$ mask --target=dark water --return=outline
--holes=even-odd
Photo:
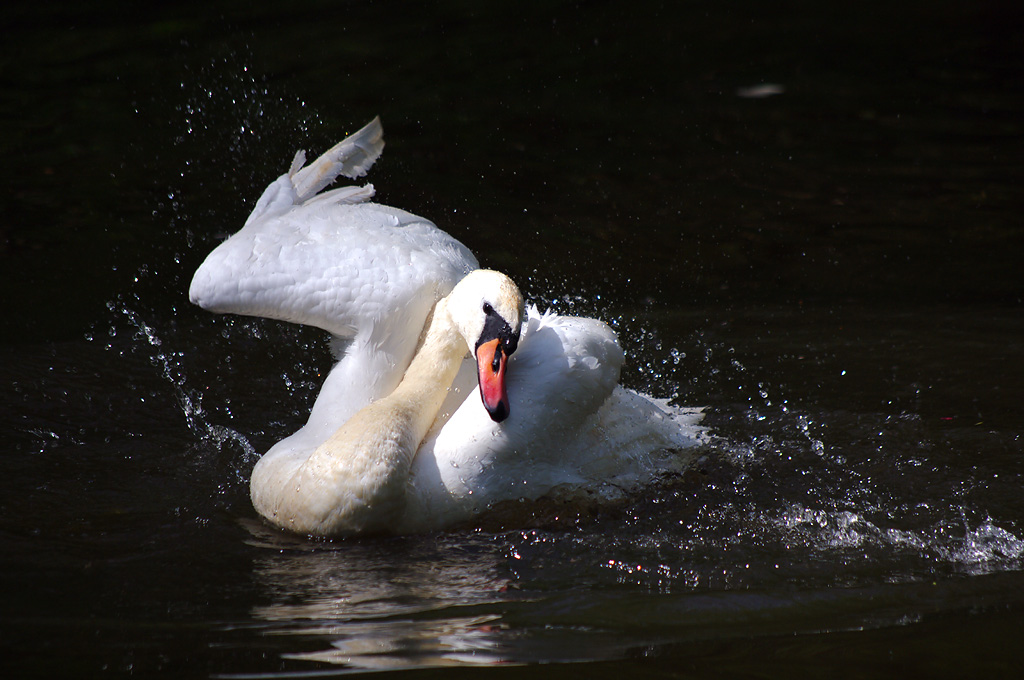
[[[1017,677],[1024,620],[1024,276],[1024,199],[1024,52],[1019,5],[999,2],[815,3],[555,3],[487,8],[452,1],[421,9],[397,3],[316,3],[292,10],[241,3],[126,10],[110,3],[22,5],[3,11],[0,374],[3,378],[0,495],[0,665],[5,677],[169,676],[275,677],[418,668],[420,675],[491,672],[506,676],[691,677]],[[283,538],[258,523],[247,499],[247,476],[258,454],[302,423],[330,361],[322,333],[259,320],[214,317],[187,304],[190,273],[219,239],[238,228],[260,193],[301,147],[317,153],[379,113],[389,145],[371,176],[380,200],[427,216],[471,247],[485,265],[505,270],[540,304],[609,320],[629,350],[626,384],[687,405],[705,405],[714,441],[691,471],[618,507],[589,511],[545,508],[528,527],[494,522],[436,535],[329,543]]]

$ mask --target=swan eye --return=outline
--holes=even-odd
[[[483,311],[486,315],[490,315],[494,313],[494,310],[492,306],[488,302],[484,302],[483,305]]]

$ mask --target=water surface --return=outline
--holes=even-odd
[[[1024,622],[1024,512],[1021,209],[1024,70],[1015,6],[999,3],[870,3],[842,9],[795,1],[776,5],[557,3],[533,11],[449,2],[422,9],[362,3],[315,3],[303,12],[233,3],[128,14],[101,6],[14,9],[4,37],[2,282],[0,368],[4,379],[0,541],[4,667],[16,678],[171,674],[233,678],[399,671],[656,677],[1013,676]],[[389,146],[370,177],[381,201],[425,215],[471,247],[486,266],[504,269],[542,307],[603,318],[614,326],[629,354],[624,383],[684,405],[704,405],[712,441],[692,469],[614,508],[549,508],[513,524],[500,518],[436,535],[327,542],[284,537],[259,523],[247,499],[247,476],[259,454],[302,424],[331,359],[324,334],[271,321],[211,316],[186,302],[190,274],[215,243],[239,227],[265,185],[284,170],[296,148],[316,153],[380,113]]]

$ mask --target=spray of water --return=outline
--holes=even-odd
[[[123,317],[134,331],[133,340],[147,350],[152,364],[159,370],[161,378],[168,385],[178,404],[187,426],[199,439],[219,450],[229,443],[237,444],[249,458],[255,459],[257,452],[246,437],[236,430],[229,427],[211,422],[202,405],[203,394],[200,390],[190,387],[188,383],[185,351],[167,348],[155,329],[143,319],[140,313],[122,302],[108,302],[109,311]]]

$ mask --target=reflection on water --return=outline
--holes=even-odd
[[[487,606],[505,602],[511,579],[492,543],[487,539],[389,540],[332,543],[307,541],[286,535],[255,521],[245,523],[252,534],[251,544],[261,549],[254,565],[255,580],[268,603],[253,608],[254,617],[273,624],[264,631],[269,635],[313,636],[329,642],[329,649],[286,653],[284,658],[346,665],[354,668],[377,669],[451,665],[508,663],[500,614],[489,611]]]
[[[363,669],[387,670],[424,667],[507,664],[511,660],[500,655],[500,643],[493,635],[499,617],[494,615],[462,619],[450,618],[437,622],[392,621],[381,623],[366,622],[306,631],[302,633],[319,634],[332,638],[330,650],[284,655],[289,659],[337,664]]]

